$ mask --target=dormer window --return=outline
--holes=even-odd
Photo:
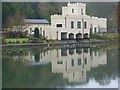
[[[74,13],[74,9],[72,9],[72,13]]]

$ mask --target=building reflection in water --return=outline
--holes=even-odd
[[[92,50],[89,48],[61,48],[63,49],[59,49],[49,50],[43,53],[39,53],[39,57],[37,52],[37,54],[34,54],[30,52],[28,52],[28,55],[24,56],[24,57],[23,61],[28,65],[43,65],[49,63],[51,63],[52,67],[52,73],[61,73],[63,74],[63,78],[68,80],[68,82],[79,82],[77,83],[85,82],[87,78],[87,71],[90,71],[91,68],[98,67],[99,65],[103,65],[107,64],[107,51],[99,50]],[[37,59],[38,56],[40,60]]]

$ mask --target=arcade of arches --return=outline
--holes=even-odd
[[[67,32],[63,32],[65,33],[61,33],[61,40],[74,40],[87,39],[89,38],[88,33],[86,33],[83,35],[80,33],[75,34],[71,33],[67,34]]]

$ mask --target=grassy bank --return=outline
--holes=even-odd
[[[92,34],[90,40],[87,41],[89,42],[93,42],[94,43],[107,41],[117,41],[118,39],[119,37],[120,39],[120,35],[116,34]],[[3,38],[2,40],[3,44],[17,44],[15,43],[19,44],[17,43],[21,44],[24,43],[29,44],[33,43],[35,40],[36,42],[34,43],[38,43],[36,40],[37,39],[32,39],[33,42],[29,42],[31,41],[29,39],[31,38]],[[60,45],[61,41],[56,40],[44,40],[45,44],[46,43],[49,41],[49,43],[59,43]],[[70,43],[71,42],[72,44],[73,41],[68,41],[70,40],[64,42],[66,43]],[[85,41],[83,40],[79,40],[81,41],[77,41],[80,42]],[[39,42],[39,43],[43,43],[44,42]],[[38,42],[40,40],[39,38]],[[114,42],[110,42],[112,43]],[[62,42],[63,44],[63,41]]]
[[[28,42],[29,38],[6,38],[5,41],[7,43],[24,43]]]
[[[102,40],[107,39],[109,40],[116,39],[120,38],[120,35],[118,34],[92,34],[91,37],[91,39],[104,39]]]

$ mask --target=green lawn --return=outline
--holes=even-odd
[[[6,38],[5,40],[7,43],[12,42],[10,43],[21,42],[19,43],[27,42],[29,38]]]

